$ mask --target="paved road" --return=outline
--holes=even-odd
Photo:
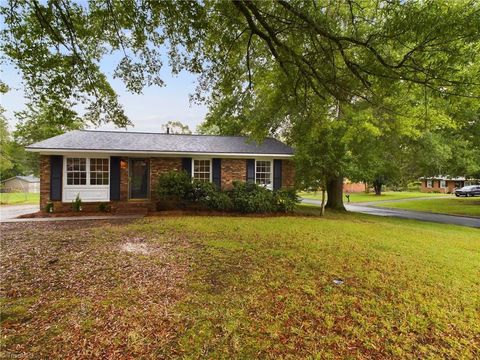
[[[424,221],[458,225],[471,227],[480,228],[480,219],[478,218],[431,213],[415,211],[396,209],[382,208],[371,205],[365,205],[369,203],[364,203],[360,204],[353,204],[345,205],[347,211],[349,211],[385,217],[394,217]],[[321,205],[321,201],[312,199],[307,199],[303,198],[302,202],[315,205]]]
[[[21,215],[32,213],[39,211],[39,205],[7,205],[3,206],[0,206],[0,221],[9,220],[9,219],[13,219]]]

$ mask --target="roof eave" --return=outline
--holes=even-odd
[[[26,147],[26,151],[39,153],[47,155],[57,155],[66,154],[85,153],[125,155],[132,155],[139,156],[137,155],[159,156],[157,155],[166,156],[211,156],[237,158],[260,157],[292,158],[294,154],[264,153],[237,153],[205,152],[175,152],[147,150],[118,150],[96,149],[66,149],[42,148]]]

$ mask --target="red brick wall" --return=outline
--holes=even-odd
[[[160,175],[171,170],[182,170],[182,158],[150,158],[150,199],[142,200],[129,201],[129,163],[127,157],[122,157],[120,167],[120,201],[110,201],[113,211],[122,210],[131,207],[137,208],[143,203],[146,208],[153,209],[157,198],[156,194],[157,180]],[[246,159],[222,159],[221,166],[221,185],[223,189],[227,190],[232,188],[234,181],[246,181]],[[45,210],[45,206],[50,199],[50,157],[43,155],[40,158],[40,202],[41,210]],[[289,160],[282,160],[282,187],[287,188],[294,186],[295,170],[293,161]],[[60,212],[71,211],[71,204],[68,202],[54,201],[54,212]],[[82,205],[83,211],[98,211],[99,202],[94,203],[85,203]]]
[[[41,210],[44,210],[46,205],[50,198],[50,156],[42,155],[40,157],[40,206]]]
[[[440,188],[440,180],[434,179],[436,180],[432,180],[432,187],[430,188],[427,187],[427,180],[422,180],[421,183],[421,191],[424,192],[436,192],[445,193],[450,191],[451,192],[453,190],[449,190],[449,187],[454,187],[454,181],[452,186],[452,184],[449,184],[453,182],[447,180],[447,187],[445,188]]]
[[[221,188],[227,190],[232,189],[234,181],[246,181],[246,174],[247,170],[246,163],[246,159],[221,159]]]

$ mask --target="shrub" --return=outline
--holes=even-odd
[[[408,191],[420,191],[421,189],[421,183],[420,181],[416,181],[414,182],[408,183],[407,188]]]
[[[188,200],[191,195],[193,191],[192,182],[190,177],[187,172],[171,171],[161,175],[158,180],[157,189],[157,193],[160,199],[165,200],[170,200],[179,201],[183,202]]]
[[[234,210],[244,213],[263,213],[274,212],[276,208],[274,201],[274,193],[266,188],[257,185],[253,183],[234,182],[233,190],[231,192],[232,201],[233,201]]]
[[[45,210],[48,213],[53,213],[54,211],[54,206],[53,202],[49,201],[46,203]]]
[[[157,191],[160,200],[173,202],[173,204],[166,204],[166,208],[181,205],[188,207],[209,209],[223,211],[228,211],[233,210],[238,212],[247,213],[292,212],[298,199],[294,190],[287,190],[271,191],[263,187],[252,183],[234,182],[233,190],[227,192],[219,190],[211,183],[192,180],[186,172],[171,171],[160,176],[158,180]],[[160,203],[158,207],[164,207]]]
[[[207,182],[203,181],[193,180],[191,186],[191,193],[187,195],[187,200],[194,202],[203,203],[210,198],[214,196],[218,192],[214,184]]]
[[[82,211],[82,201],[78,193],[76,197],[72,202],[72,209],[77,212]]]
[[[295,208],[296,204],[299,203],[299,198],[296,193],[295,189],[288,189],[284,190],[280,190],[274,191],[275,203],[276,203],[277,211],[282,212],[292,212]]]
[[[207,208],[215,210],[224,211],[229,211],[233,209],[233,202],[228,193],[219,191],[217,191],[213,193],[209,197],[202,200],[202,204]]]
[[[111,206],[107,203],[100,203],[98,206],[98,210],[101,212],[110,212],[111,210]]]

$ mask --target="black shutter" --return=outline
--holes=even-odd
[[[255,183],[255,159],[247,159],[247,182],[251,183]]]
[[[212,159],[212,179],[213,185],[214,183],[219,190],[221,187],[221,159],[219,158],[216,158]]]
[[[273,189],[276,190],[281,189],[282,185],[282,160],[274,160],[273,163],[273,173],[274,171],[273,178]]]
[[[191,177],[192,175],[192,158],[182,158],[182,169],[187,172]]]
[[[50,200],[55,201],[62,201],[62,184],[63,162],[63,156],[53,155],[50,158]]]
[[[120,200],[120,178],[121,174],[120,169],[120,157],[111,157],[110,160],[110,200]]]

